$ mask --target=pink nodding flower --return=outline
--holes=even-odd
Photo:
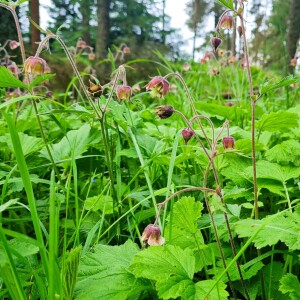
[[[166,95],[169,90],[170,85],[169,83],[164,77],[160,76],[154,76],[149,83],[145,86],[147,91],[150,90],[150,94],[153,98],[158,97],[158,98],[162,98]]]

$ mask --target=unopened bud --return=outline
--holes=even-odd
[[[215,52],[219,46],[222,42],[222,41],[223,40],[218,37],[212,37],[210,42]]]
[[[164,119],[171,117],[174,111],[173,107],[172,106],[164,105],[162,106],[160,106],[156,107],[156,114],[157,114],[159,118]]]
[[[20,44],[18,44],[20,43],[14,40],[11,40],[9,44],[10,49],[13,50],[19,47]]]
[[[237,27],[237,31],[239,35],[240,38],[243,34],[243,30],[241,26],[239,26]]]
[[[183,138],[185,142],[186,145],[188,142],[192,137],[194,135],[194,131],[190,128],[184,128],[181,133]]]
[[[234,138],[230,136],[225,136],[227,137],[223,137],[222,142],[224,149],[233,149],[235,144],[235,140]]]

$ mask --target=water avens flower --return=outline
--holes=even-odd
[[[150,93],[151,97],[156,98],[156,97],[161,98],[163,98],[169,90],[170,85],[168,81],[163,77],[161,76],[154,76],[149,83],[145,86],[147,91],[150,90]]]
[[[227,137],[223,137],[222,142],[224,149],[233,149],[235,144],[235,140],[234,138],[230,136],[225,136]]]
[[[151,246],[159,246],[164,244],[165,242],[165,238],[162,237],[160,228],[157,225],[153,224],[149,224],[144,230],[144,231],[141,238],[143,242],[144,242]]]
[[[50,73],[50,69],[45,60],[39,57],[31,56],[27,58],[24,64],[24,70],[26,73],[33,74],[41,75],[45,73]]]
[[[130,86],[125,85],[121,85],[116,88],[116,93],[118,101],[121,102],[122,100],[129,101],[131,97],[132,93],[132,90]]]
[[[20,44],[18,44],[20,43],[14,40],[12,40],[9,42],[9,46],[11,50],[13,50],[19,47]]]
[[[87,89],[88,93],[92,95],[94,97],[98,97],[102,94],[103,90],[102,86],[100,84],[96,84],[91,81],[89,81],[90,85]]]
[[[220,28],[227,29],[232,29],[234,25],[234,21],[232,16],[228,13],[226,13],[222,18],[220,22]]]
[[[156,107],[156,111],[155,111],[159,118],[164,119],[171,117],[174,112],[174,110],[172,106],[164,105],[162,106],[160,106]]]
[[[82,48],[83,49],[87,46],[85,41],[81,39],[80,38],[77,42],[76,47],[78,48]]]

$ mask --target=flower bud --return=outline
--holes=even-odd
[[[164,119],[171,117],[174,111],[173,107],[172,106],[164,105],[165,106],[160,106],[156,107],[156,114],[157,114],[159,118]]]
[[[230,136],[225,136],[227,137],[223,137],[222,142],[224,149],[233,149],[235,144],[235,140],[234,138]]]
[[[91,53],[88,53],[88,59],[91,60],[95,60],[95,54],[93,52],[89,52]]]
[[[243,30],[241,26],[238,26],[237,29],[237,31],[239,35],[239,37],[242,37],[243,33]]]
[[[126,54],[130,54],[130,52],[131,52],[129,47],[125,46],[123,49],[123,53]]]
[[[7,68],[15,77],[18,77],[19,69],[15,62],[10,62],[12,63],[8,65]]]
[[[90,85],[91,86],[87,88],[88,93],[92,95],[94,97],[98,97],[102,94],[103,90],[102,86],[100,84],[96,84],[90,81],[89,80]]]
[[[53,92],[51,91],[47,91],[45,95],[47,98],[52,98],[53,94]]]
[[[35,57],[31,56],[28,58],[27,58],[24,64],[24,71],[27,73],[32,74],[36,74],[41,75],[45,73],[49,73],[50,71],[50,69],[45,60],[39,57]]]
[[[139,93],[141,90],[140,86],[137,84],[135,84],[132,88],[133,93]]]
[[[156,98],[154,97],[162,98],[165,96],[169,89],[170,85],[169,83],[164,77],[160,76],[154,76],[151,81],[146,85],[146,89],[147,91],[150,90],[150,93],[151,97]]]
[[[156,225],[152,224],[149,224],[144,230],[144,231],[142,235],[141,240],[151,246],[159,246],[164,244],[165,243],[165,239],[161,236],[161,232],[160,228]]]
[[[228,59],[228,63],[231,64],[233,64],[235,61],[235,57],[234,56],[230,56]]]
[[[226,13],[222,18],[220,22],[220,28],[227,29],[232,29],[234,24],[234,21],[232,16],[228,13]]]
[[[290,66],[295,67],[296,67],[297,63],[297,58],[293,58],[292,60],[291,58],[290,65]]]
[[[18,44],[20,43],[14,40],[11,40],[9,44],[10,49],[13,50],[19,47],[20,44]]]
[[[116,93],[118,101],[121,102],[122,100],[129,101],[131,97],[132,92],[131,87],[126,85],[121,85],[123,86],[118,86],[116,89]]]
[[[80,48],[84,49],[86,46],[86,42],[84,40],[80,39],[78,39],[76,46],[76,48]]]
[[[218,37],[212,37],[210,42],[215,52],[216,50],[222,42],[222,41],[223,40]]]
[[[184,128],[181,133],[183,138],[185,142],[186,145],[187,143],[190,139],[191,139],[194,134],[194,131],[190,128]]]

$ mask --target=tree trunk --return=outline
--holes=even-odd
[[[97,60],[102,60],[106,58],[107,57],[109,42],[109,31],[110,33],[109,27],[110,19],[109,15],[110,7],[110,0],[97,0],[97,11],[98,27],[96,41],[96,56]]]
[[[298,0],[291,0],[289,16],[288,27],[286,41],[287,58],[287,62],[288,66],[290,64],[290,60],[295,56],[297,48],[298,41],[300,36],[300,28],[299,24],[300,8],[300,1]],[[294,67],[290,66],[289,67],[289,73],[293,74],[294,70]]]
[[[165,11],[166,7],[166,0],[163,0],[163,6],[162,21],[162,42],[165,46],[166,38],[166,19],[165,21],[166,17]]]
[[[33,21],[38,25],[40,24],[39,5],[39,0],[30,0],[29,2],[29,6],[30,16]],[[41,41],[40,38],[40,32],[38,28],[37,28],[32,24],[30,24],[31,36],[31,47],[33,52],[35,52],[37,49],[38,45],[37,43]]]
[[[91,32],[90,23],[90,17],[91,13],[90,0],[81,0],[80,5],[80,9],[82,16],[82,36],[83,40],[88,44],[86,45],[91,45],[91,37],[90,30]]]

